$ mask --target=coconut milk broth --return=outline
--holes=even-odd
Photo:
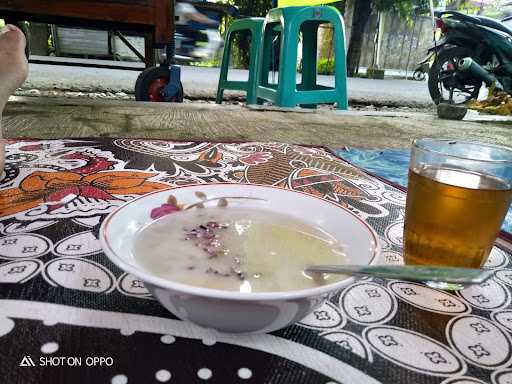
[[[139,230],[134,239],[134,258],[141,267],[155,275],[176,282],[200,287],[245,292],[260,292],[285,291],[309,288],[337,281],[343,277],[333,275],[321,275],[309,276],[304,273],[304,266],[312,264],[343,264],[346,258],[341,246],[333,237],[324,231],[305,222],[289,216],[261,209],[212,207],[182,211],[162,217]]]

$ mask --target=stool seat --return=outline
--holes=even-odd
[[[321,103],[337,103],[338,109],[348,109],[346,69],[345,36],[344,25],[341,15],[337,9],[329,6],[314,6],[312,7],[293,7],[277,8],[270,10],[265,19],[257,77],[258,83],[256,94],[258,99],[267,100],[281,107],[294,107],[298,105],[305,107],[314,107]],[[317,37],[319,25],[330,22],[333,29],[333,38],[335,58],[335,87],[322,86],[317,84]],[[271,57],[275,35],[280,36],[279,73],[277,84],[270,84],[268,80],[271,64]],[[299,37],[302,33],[302,82],[297,85],[297,64]]]
[[[226,36],[220,75],[217,91],[216,103],[221,104],[223,99],[223,93],[225,89],[246,91],[247,97],[247,104],[257,104],[257,99],[256,94],[258,66],[260,54],[260,45],[264,22],[265,18],[245,18],[236,20],[230,25]],[[249,77],[247,81],[231,81],[227,80],[232,46],[236,34],[250,34],[250,46]]]

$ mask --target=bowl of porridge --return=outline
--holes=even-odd
[[[208,184],[181,187],[152,193],[130,201],[108,216],[103,223],[100,232],[100,239],[106,256],[120,268],[142,280],[146,287],[163,306],[180,319],[190,321],[200,326],[232,333],[262,333],[277,330],[302,319],[338,290],[351,282],[353,278],[341,275],[317,274],[306,273],[304,269],[307,265],[336,264],[355,264],[366,265],[375,263],[379,252],[378,237],[364,221],[350,211],[334,203],[300,192],[273,187],[244,184]]]

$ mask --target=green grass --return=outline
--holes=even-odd
[[[335,63],[333,59],[327,59],[323,58],[318,61],[317,68],[318,74],[327,75],[333,75],[335,71]]]
[[[201,67],[219,67],[220,65],[220,64],[219,60],[207,60],[209,61],[204,61],[192,62],[188,65],[194,66]]]

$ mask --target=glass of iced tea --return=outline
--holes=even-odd
[[[413,141],[410,164],[404,233],[404,260],[407,265],[419,265],[479,268],[485,263],[493,246],[512,199],[512,149],[501,146],[453,140],[433,139],[418,139]],[[427,284],[444,289],[459,289],[463,287],[451,284],[436,283]]]

